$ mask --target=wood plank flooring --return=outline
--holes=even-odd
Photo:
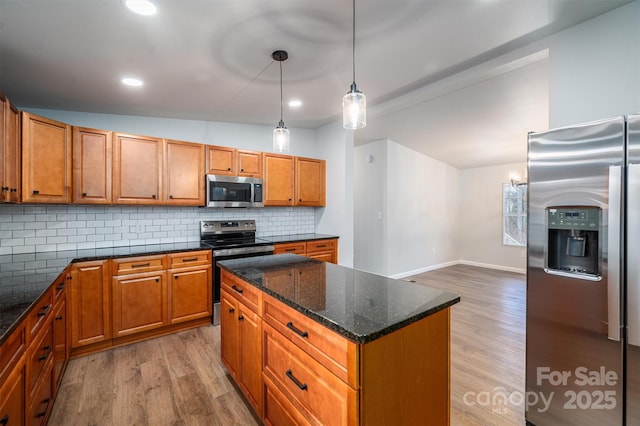
[[[207,326],[71,360],[67,369],[49,421],[50,425],[255,425],[259,424],[232,383],[219,359],[220,347],[220,326]],[[492,404],[491,397],[502,391],[508,395],[524,392],[525,294],[525,275],[462,265],[458,265],[409,277],[416,282],[460,294],[463,301],[452,308],[452,381],[451,425],[524,425],[524,407],[511,404]]]

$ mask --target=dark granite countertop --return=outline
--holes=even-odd
[[[32,253],[0,256],[0,346],[26,314],[32,305],[36,303],[49,287],[65,270],[70,263],[84,261],[143,255],[149,255],[198,250],[207,250],[201,247],[199,242],[128,246],[108,248]]]
[[[276,244],[279,243],[286,243],[304,241],[308,241],[317,240],[339,238],[334,235],[330,235],[311,233],[307,233],[305,234],[282,235],[276,236],[259,236],[258,239],[269,241]]]
[[[418,284],[389,278],[292,254],[279,254],[240,259],[220,261],[218,265],[307,316],[353,341],[361,344],[370,342],[457,303],[461,300],[458,295]],[[287,272],[301,272],[305,274],[313,274],[313,277],[297,283],[294,289],[291,285],[283,285],[281,280],[277,279]]]

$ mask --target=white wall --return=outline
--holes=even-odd
[[[315,135],[317,156],[326,160],[326,206],[322,208],[316,208],[315,215],[316,233],[339,234],[338,264],[349,267],[353,266],[354,246],[354,232],[353,211],[354,207],[353,192],[354,167],[353,154],[353,131],[343,129],[341,121],[326,125],[316,130]]]
[[[549,75],[550,87],[550,124],[551,128],[601,119],[640,111],[640,1],[634,2],[552,36],[548,40],[550,63]]]
[[[459,259],[463,263],[514,271],[524,273],[526,268],[526,248],[522,247],[508,246],[502,244],[502,194],[503,184],[508,182],[509,172],[513,170],[523,174],[527,163],[519,163],[497,166],[460,170],[459,197],[459,218],[456,236],[457,240]]]
[[[217,145],[268,152],[272,152],[272,133],[275,126],[265,126],[231,123],[150,117],[92,113],[43,109],[24,108],[24,110],[73,125],[172,139],[195,142],[212,145]],[[316,151],[315,136],[314,129],[290,129],[291,141],[291,155],[321,158]]]

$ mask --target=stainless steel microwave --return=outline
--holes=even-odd
[[[206,207],[263,207],[263,178],[229,176],[215,175],[206,175]]]

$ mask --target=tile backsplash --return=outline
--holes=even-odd
[[[0,205],[0,255],[111,247],[132,245],[187,242],[199,240],[199,220],[256,219],[258,236],[286,235],[315,232],[314,207],[299,207],[232,209],[187,207],[114,206],[48,205]]]

